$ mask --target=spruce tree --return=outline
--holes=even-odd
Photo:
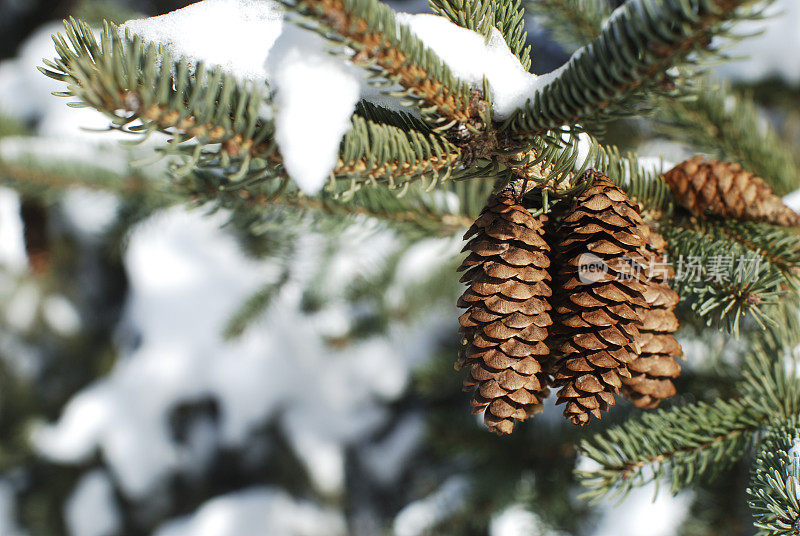
[[[264,221],[305,217],[324,222],[365,215],[412,237],[467,234],[464,282],[461,363],[469,366],[467,384],[489,427],[504,434],[535,414],[551,386],[569,419],[580,426],[604,415],[623,394],[648,410],[601,428],[589,427],[573,437],[580,455],[594,463],[576,473],[590,500],[623,493],[658,479],[673,492],[723,476],[739,462],[752,464],[747,492],[758,535],[795,534],[800,523],[797,492],[800,384],[791,363],[800,332],[797,289],[800,261],[797,216],[778,198],[800,187],[795,148],[773,129],[765,128],[752,99],[713,79],[704,68],[725,58],[721,39],[736,37],[736,23],[758,19],[769,0],[630,0],[614,12],[605,0],[430,0],[433,13],[489,39],[497,30],[525,70],[535,63],[523,28],[526,12],[538,16],[564,46],[575,50],[569,61],[508,115],[495,112],[488,80],[481,87],[463,81],[379,0],[281,0],[287,21],[318,33],[330,51],[368,73],[370,82],[402,103],[403,110],[388,109],[364,100],[358,103],[324,189],[311,195],[298,186],[284,165],[273,118],[262,109],[276,106],[271,86],[243,82],[222,69],[189,63],[107,21],[98,37],[84,21],[70,19],[55,40],[55,57],[44,61],[43,74],[65,83],[63,96],[108,115],[111,128],[140,136],[167,135],[158,151],[169,158],[168,176],[156,184],[132,174],[126,181],[60,175],[29,168],[2,169],[5,178],[23,191],[59,190],[75,184],[133,192],[142,205],[186,204],[229,210],[233,224],[259,248]],[[722,332],[742,346],[729,388],[712,399],[682,397],[677,373],[673,290],[678,294],[677,320],[700,339]],[[617,121],[640,120],[665,136],[688,142],[701,155],[674,166],[646,167],[637,155],[601,141]],[[270,302],[271,287],[254,296],[231,322],[229,332],[238,333]],[[583,280],[587,254],[604,269],[597,279]],[[438,201],[443,192],[459,201],[452,205]],[[685,348],[686,362],[700,358]],[[660,402],[677,391],[679,401]],[[283,242],[292,240],[289,220]]]

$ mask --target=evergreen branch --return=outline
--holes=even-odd
[[[49,70],[42,69],[48,76],[69,83],[67,95],[77,97],[83,105],[91,106],[109,115],[113,128],[141,135],[159,131],[172,137],[162,150],[165,154],[181,156],[181,163],[172,165],[173,175],[182,176],[197,168],[219,169],[232,183],[243,185],[284,176],[281,157],[274,140],[274,125],[260,114],[262,106],[268,103],[268,96],[251,84],[240,85],[236,79],[217,70],[206,70],[201,63],[191,67],[184,61],[173,61],[157,47],[144,45],[138,37],[121,39],[114,25],[106,23],[99,44],[86,24],[72,20],[65,24],[71,48],[61,36],[56,37],[58,59],[47,63]],[[332,174],[332,178],[345,180],[353,190],[365,182],[388,181],[395,186],[393,177],[403,175],[403,183],[426,177],[434,184],[440,179],[449,177],[461,159],[461,151],[443,137],[429,130],[415,130],[420,124],[406,117],[402,126],[386,125],[354,115],[352,128],[342,140],[341,157]]]
[[[742,97],[727,84],[712,84],[705,82],[692,92],[692,98],[663,100],[657,107],[656,124],[662,132],[673,138],[715,155],[721,160],[734,161],[761,177],[770,185],[777,195],[784,195],[800,187],[800,167],[793,147],[785,142],[767,123],[751,99]]]
[[[481,34],[488,39],[492,33],[492,29],[495,23],[495,3],[491,0],[429,0],[429,4],[431,11],[435,14],[445,17],[453,23]]]
[[[491,35],[493,27],[497,28],[512,51],[526,70],[530,68],[531,63],[530,54],[530,46],[526,46],[527,34],[525,30],[524,11],[521,5],[521,0],[500,1],[492,0],[430,0],[429,4],[434,13],[447,18],[456,24],[479,33],[488,39]]]
[[[737,335],[741,320],[749,313],[756,322],[763,326],[770,323],[769,310],[783,299],[787,293],[784,275],[767,262],[763,262],[762,256],[731,240],[717,240],[696,230],[667,225],[660,228],[661,233],[667,242],[672,262],[677,272],[673,287],[707,325],[713,325]]]
[[[527,43],[527,32],[525,28],[525,12],[521,4],[521,0],[505,0],[498,2],[493,2],[495,7],[494,18],[494,24],[503,36],[510,49],[520,61],[525,70],[529,70],[531,65],[530,51],[531,47]]]
[[[223,336],[228,339],[232,339],[242,335],[247,328],[254,320],[268,309],[278,295],[280,291],[289,279],[290,271],[288,267],[284,266],[277,280],[266,284],[244,302],[229,319],[223,332]]]
[[[671,481],[670,489],[674,493],[698,480],[713,477],[733,465],[745,452],[750,445],[756,432],[763,426],[766,416],[755,414],[746,403],[720,400],[712,404],[700,403],[660,410],[642,415],[640,419],[633,419],[581,443],[580,452],[600,465],[597,469],[577,472],[577,476],[588,490],[584,495],[595,500],[612,493],[624,495],[634,488],[668,475]]]
[[[367,182],[386,181],[390,188],[405,187],[411,182],[418,179],[429,179],[430,183],[425,187],[431,189],[441,180],[446,180],[460,163],[462,157],[461,150],[439,135],[431,132],[425,133],[380,123],[354,116],[352,120],[352,127],[343,139],[340,151],[340,158],[332,174],[339,180],[345,179],[351,183],[351,190]]]
[[[147,137],[156,131],[172,136],[163,151],[168,154],[191,155],[191,165],[218,161],[223,163],[228,176],[234,181],[253,176],[274,176],[276,172],[274,134],[274,125],[260,115],[261,107],[269,101],[262,89],[253,84],[240,85],[235,78],[217,69],[207,70],[201,63],[190,66],[184,61],[174,61],[168,53],[153,45],[145,45],[138,36],[121,38],[115,25],[106,22],[98,43],[89,26],[83,22],[72,19],[65,21],[66,39],[60,34],[54,36],[58,56],[54,61],[44,60],[48,69],[39,69],[48,76],[68,84],[67,91],[60,96],[75,97],[80,101],[74,105],[92,107],[110,117],[112,128]],[[234,171],[229,164],[235,159],[241,162]]]
[[[759,530],[755,533],[759,536],[784,536],[797,535],[800,529],[800,455],[797,451],[800,440],[800,430],[795,419],[785,424],[777,426],[765,437],[751,473],[751,481],[747,492],[750,497],[749,503],[755,519],[754,524]]]
[[[686,88],[686,99],[662,98],[651,107],[656,110],[655,125],[663,133],[683,143],[688,143],[699,150],[706,151],[722,160],[737,162],[765,179],[778,195],[784,195],[798,188],[799,166],[792,147],[767,123],[753,102],[735,91],[727,83],[693,82],[691,87]],[[599,35],[610,12],[607,0],[530,0],[525,6],[533,13],[545,17],[559,42],[573,48],[584,45]]]
[[[468,227],[477,215],[493,185],[491,181],[448,182],[436,191],[429,192],[419,184],[410,185],[403,196],[399,196],[385,185],[381,184],[351,192],[348,196],[325,190],[313,198],[286,184],[278,185],[268,182],[256,183],[245,189],[234,190],[226,187],[224,180],[217,173],[200,171],[182,178],[173,187],[176,195],[192,199],[198,204],[211,201],[216,208],[227,209],[240,218],[248,219],[256,226],[266,219],[274,217],[274,211],[287,207],[296,218],[305,218],[309,216],[318,221],[334,219],[343,220],[361,217],[373,218],[416,236],[428,236],[432,235],[449,236]]]
[[[581,47],[599,36],[604,22],[612,13],[608,0],[526,0],[525,7],[530,13],[545,20],[545,25],[550,31],[557,42],[571,50]]]
[[[731,219],[710,218],[693,221],[694,229],[709,236],[715,240],[732,240],[744,246],[762,257],[764,262],[768,263],[783,275],[787,284],[796,285],[800,271],[800,239],[795,233],[788,229],[763,223],[742,221]]]
[[[533,138],[531,150],[501,155],[501,160],[516,178],[521,178],[546,187],[558,196],[580,186],[577,181],[586,169],[595,169],[603,172],[641,206],[647,219],[654,220],[661,218],[664,212],[671,211],[673,203],[672,195],[662,176],[661,171],[642,167],[635,153],[629,151],[624,153],[614,146],[601,144],[588,134],[561,136],[551,132],[545,136]]]
[[[397,23],[393,10],[378,0],[280,0],[288,9],[304,17],[297,23],[318,32],[332,42],[342,45],[342,54],[347,55],[355,64],[371,71],[374,75],[404,88],[396,96],[408,98],[437,129],[445,130],[457,124],[469,125],[473,128],[483,128],[486,124],[485,114],[489,108],[467,84],[454,76],[447,65],[418,39],[407,25]],[[348,48],[356,53],[348,52]]]
[[[214,206],[260,219],[281,208],[289,208],[298,214],[316,214],[320,217],[346,218],[350,216],[374,218],[418,235],[451,235],[469,226],[480,211],[493,185],[492,181],[449,181],[443,186],[431,192],[423,183],[405,183],[405,195],[399,196],[383,182],[370,188],[352,189],[350,184],[337,184],[337,189],[324,191],[316,196],[308,196],[289,185],[288,181],[262,181],[251,184],[231,183],[222,175],[211,170],[197,170],[168,181],[155,181],[133,173],[125,175],[77,162],[66,165],[51,166],[41,161],[24,159],[12,162],[0,161],[0,182],[37,198],[54,199],[73,187],[107,191],[125,196],[145,196],[150,204],[159,205],[190,202],[199,207],[211,202]]]
[[[78,165],[65,167],[61,166],[58,171],[33,164],[0,161],[0,183],[8,185],[29,196],[44,198],[56,197],[68,189],[81,188],[109,191],[123,195],[152,193],[155,188],[143,177],[135,175],[121,176],[96,167]]]
[[[633,102],[645,94],[668,93],[676,81],[667,72],[671,67],[697,62],[701,57],[719,55],[712,42],[712,38],[727,35],[731,23],[759,16],[753,5],[760,3],[755,0],[650,0],[625,3],[611,18],[594,41],[575,52],[567,65],[533,95],[526,105],[506,123],[512,137],[520,138],[579,123],[601,121],[631,113]]]
[[[788,420],[800,414],[800,379],[797,375],[795,349],[800,341],[800,320],[798,302],[779,305],[771,315],[777,320],[765,330],[753,335],[752,349],[744,361],[743,381],[741,386],[744,394],[751,402],[753,409],[764,415],[770,415],[780,419]]]

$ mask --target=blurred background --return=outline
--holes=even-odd
[[[43,58],[54,56],[50,35],[61,30],[60,19],[71,14],[96,23],[164,13],[192,2],[151,0],[0,0],[0,536],[332,536],[336,535],[645,536],[736,536],[753,532],[745,499],[747,461],[711,483],[673,497],[649,485],[621,500],[586,505],[572,476],[576,441],[637,411],[624,402],[602,421],[580,431],[565,422],[550,398],[543,414],[519,427],[511,437],[495,438],[468,411],[469,397],[460,390],[461,376],[451,369],[458,347],[456,299],[461,290],[455,272],[460,239],[400,234],[364,217],[311,222],[279,211],[253,235],[223,212],[177,206],[153,187],[166,179],[163,163],[138,166],[152,148],[125,144],[122,135],[92,132],[108,125],[97,112],[70,108],[49,93],[63,89],[35,70]],[[800,134],[800,1],[782,0],[766,22],[744,30],[765,32],[730,51],[748,58],[719,67],[717,74],[754,93],[768,120],[796,141]],[[688,327],[679,334],[689,357],[679,384],[679,399],[713,398],[730,388],[724,365],[729,342],[724,335],[700,341]],[[682,145],[664,141],[642,123],[628,122],[610,126],[606,141],[676,162],[688,154]],[[536,73],[552,70],[568,58],[532,18],[529,28]],[[428,11],[424,0],[394,1],[392,6],[403,11]]]

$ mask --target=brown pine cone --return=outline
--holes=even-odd
[[[800,225],[800,216],[784,204],[781,198],[775,195],[763,179],[743,169],[741,165],[713,160],[706,160],[701,156],[696,156],[678,165],[664,175],[666,181],[679,204],[696,216],[703,217],[706,213],[723,217],[764,222],[787,227]]]
[[[650,308],[635,307],[641,319],[640,333],[641,355],[627,366],[631,374],[631,378],[622,378],[623,384],[622,393],[637,406],[643,409],[652,409],[657,407],[663,399],[673,396],[676,390],[671,378],[675,378],[680,374],[681,368],[675,358],[682,356],[682,349],[672,334],[678,329],[679,323],[673,311],[679,300],[677,293],[669,287],[668,281],[674,277],[674,272],[665,261],[665,240],[652,230],[646,246],[648,257],[648,279],[645,283],[644,298]]]
[[[516,201],[512,190],[506,190],[491,197],[480,216],[466,234],[465,239],[472,238],[463,250],[471,252],[458,270],[466,271],[461,280],[470,284],[457,304],[467,310],[459,319],[464,344],[456,367],[469,366],[469,374],[464,384],[465,390],[474,389],[472,405],[474,413],[484,412],[484,423],[499,434],[512,433],[516,421],[523,421],[540,410],[541,401],[548,394],[547,379],[540,361],[550,354],[545,342],[552,321],[549,315],[551,290],[549,284],[550,248],[543,238],[546,216],[534,217]]]
[[[576,425],[585,425],[593,414],[597,418],[614,403],[614,396],[622,386],[622,379],[632,376],[627,368],[639,354],[640,321],[635,309],[646,309],[644,275],[639,272],[646,259],[645,245],[649,232],[636,207],[620,189],[598,171],[588,171],[594,183],[577,198],[571,213],[564,218],[559,233],[559,267],[556,288],[564,294],[555,305],[555,324],[553,329],[554,351],[558,358],[553,370],[555,385],[560,387],[557,403],[566,403],[564,415]]]

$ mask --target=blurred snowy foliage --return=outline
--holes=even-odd
[[[756,82],[771,78],[776,78],[794,86],[800,85],[800,62],[797,57],[800,53],[800,3],[795,0],[778,0],[765,11],[765,20],[738,25],[735,32],[740,35],[760,34],[734,45],[727,51],[728,55],[739,60],[720,65],[716,70],[721,76],[743,82]]]

